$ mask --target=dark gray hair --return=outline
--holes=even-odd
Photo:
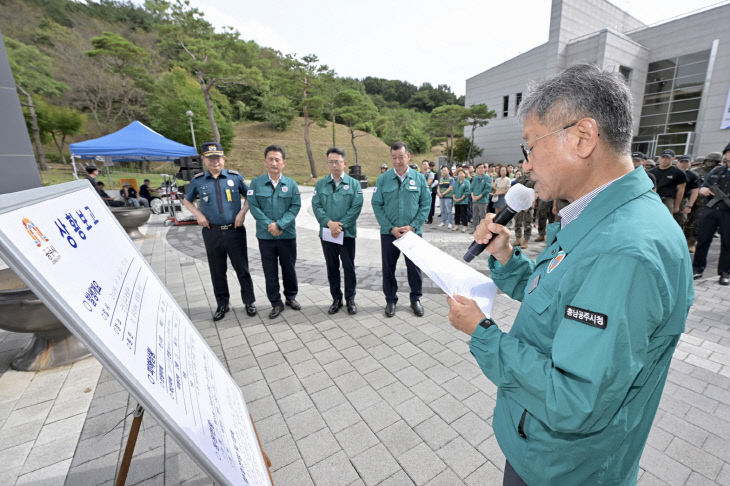
[[[277,145],[270,145],[265,148],[264,153],[265,158],[266,158],[269,152],[279,152],[284,160],[286,160],[286,154],[284,150],[281,146]]]
[[[633,130],[632,107],[632,97],[628,87],[622,77],[617,73],[611,73],[600,70],[597,66],[589,64],[581,64],[570,67],[552,78],[529,86],[527,94],[523,98],[517,115],[523,123],[527,117],[536,116],[539,122],[556,129],[585,117],[590,117],[596,120],[599,134],[604,143],[617,154],[622,155],[630,153]]]
[[[344,159],[346,159],[345,152],[344,150],[338,147],[332,146],[334,147],[329,148],[326,153],[326,156],[328,156],[332,153],[339,155]]]
[[[410,153],[407,144],[404,142],[399,141],[392,144],[390,149],[392,150],[390,151],[397,151],[401,149],[404,149],[406,153]]]

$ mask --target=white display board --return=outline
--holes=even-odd
[[[238,485],[270,485],[268,472],[240,389],[111,213],[86,180],[73,182],[0,196],[0,256],[152,416],[156,418],[211,478],[219,484]]]

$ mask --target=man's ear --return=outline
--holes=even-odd
[[[575,130],[578,138],[576,145],[576,152],[579,157],[583,158],[587,158],[592,154],[596,147],[600,136],[596,120],[589,117],[585,117],[577,122]]]

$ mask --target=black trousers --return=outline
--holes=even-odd
[[[401,253],[399,249],[392,244],[395,240],[394,236],[390,234],[381,234],[381,251],[383,282],[383,290],[388,303],[392,302],[394,303],[398,301],[397,293],[398,287],[395,272],[397,261]],[[420,269],[409,259],[404,255],[407,269],[407,273],[410,290],[410,302],[418,301],[422,295],[422,275]]]
[[[254,303],[255,299],[252,280],[249,272],[247,252],[246,231],[244,226],[223,230],[217,227],[203,228],[202,232],[216,301],[219,306],[228,304],[230,296],[226,277],[227,269],[227,257],[229,258],[238,278],[243,303],[248,305]]]
[[[719,228],[721,249],[718,265],[718,274],[730,272],[730,211],[714,209],[709,207],[705,207],[700,210],[696,249],[693,262],[693,268],[697,271],[703,271],[707,263],[707,256],[715,231]]]
[[[503,478],[503,486],[528,486],[522,479],[514,470],[508,460],[507,462],[506,460],[504,473]]]
[[[294,299],[298,292],[298,284],[295,267],[297,254],[296,243],[296,239],[277,239],[273,240],[259,239],[259,248],[265,277],[267,297],[273,306],[282,304],[280,290],[277,263],[281,268],[284,291],[284,295],[286,299]]]
[[[343,295],[341,288],[340,269],[340,262],[341,260],[344,273],[345,287],[345,299],[349,301],[355,298],[357,282],[354,263],[356,247],[355,242],[355,238],[347,237],[343,237],[343,245],[321,240],[322,248],[326,264],[328,281],[332,298],[336,300],[342,299]]]
[[[460,204],[455,204],[455,218],[454,225],[462,225],[466,226],[468,224],[468,220],[467,215],[468,207],[465,203],[464,205]]]
[[[432,222],[435,211],[435,208],[436,192],[432,191],[431,196],[431,205],[427,221]]]

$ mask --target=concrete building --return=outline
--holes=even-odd
[[[593,63],[605,70],[621,73],[627,80],[634,97],[634,137],[632,149],[654,155],[669,147],[678,154],[701,155],[724,148],[730,140],[730,27],[730,2],[725,4],[650,26],[645,25],[639,20],[605,0],[552,0],[548,42],[466,80],[466,106],[483,103],[498,113],[487,126],[476,131],[475,144],[483,148],[482,160],[492,162],[515,162],[520,158],[521,128],[516,117],[517,108],[530,82],[546,78],[572,65],[585,62]]]

